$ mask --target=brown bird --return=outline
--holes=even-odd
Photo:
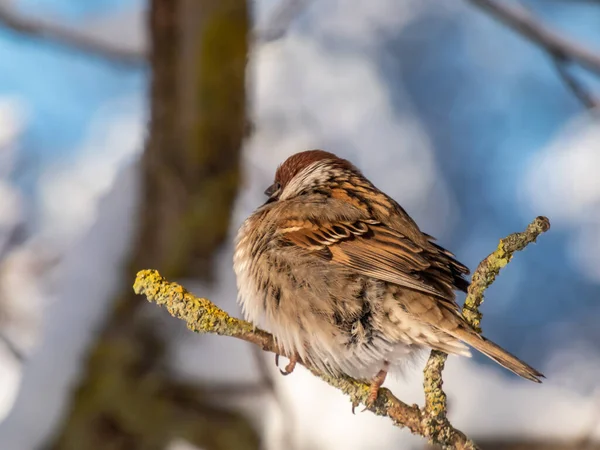
[[[292,372],[297,359],[331,375],[347,374],[352,377],[371,381],[370,403],[374,402],[389,369],[400,366],[421,350],[428,348],[470,357],[469,345],[521,377],[538,383],[542,374],[475,331],[464,319],[455,300],[454,289],[465,291],[470,283],[463,277],[470,272],[453,254],[433,242],[434,238],[424,233],[399,204],[378,189],[350,162],[325,151],[311,150],[292,155],[277,169],[274,182],[265,192],[269,199],[245,221],[238,233],[234,259],[240,301],[246,319],[271,331],[283,352],[291,357],[286,373]]]

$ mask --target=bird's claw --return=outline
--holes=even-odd
[[[360,411],[361,413],[366,411],[372,408],[377,400],[378,391],[379,390],[375,391],[375,396],[371,391],[365,402],[365,407]],[[356,414],[356,408],[361,403],[357,400],[353,400],[352,403],[352,408],[351,410],[354,415]]]
[[[294,370],[297,363],[297,359],[296,357],[292,357],[289,362],[286,366],[284,370],[280,370],[281,374],[285,376],[291,374]]]
[[[360,412],[364,412],[374,407],[377,400],[380,388],[384,382],[386,378],[389,367],[389,362],[385,361],[383,367],[375,376],[371,381],[369,388],[369,393],[365,401],[365,408]],[[353,414],[356,404],[353,403],[353,409],[352,407]]]
[[[365,406],[362,410],[361,412],[364,412],[370,409],[374,406],[378,396],[379,387],[378,386],[376,387],[372,385],[370,389],[369,395],[366,400],[365,402]]]
[[[284,370],[280,369],[280,373],[285,376],[291,374],[294,370],[298,361],[298,355],[294,354],[291,358],[290,356],[289,362],[286,366]],[[277,367],[278,365],[279,367],[279,354],[276,354],[275,359]]]

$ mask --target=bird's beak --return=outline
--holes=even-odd
[[[271,200],[275,200],[280,193],[281,191],[281,187],[280,183],[276,182],[267,188],[264,193]]]

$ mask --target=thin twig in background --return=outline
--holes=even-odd
[[[16,360],[22,363],[25,359],[24,353],[17,347],[15,343],[2,332],[0,332],[0,342],[4,343],[5,346],[13,356]]]
[[[543,0],[546,2],[550,1],[566,3],[573,4],[575,3],[580,4],[587,4],[600,5],[600,0]]]
[[[576,63],[600,76],[600,53],[591,50],[572,40],[565,37],[559,32],[554,30],[540,21],[524,7],[515,2],[501,2],[494,0],[467,0],[484,11],[493,18],[501,22],[547,52],[554,61],[560,77],[565,84],[582,103],[587,108],[595,108],[599,102],[572,76],[568,72],[564,65],[571,62]]]
[[[600,54],[593,51],[565,37],[539,21],[524,7],[514,2],[499,2],[495,0],[467,0],[528,39],[535,44],[545,49],[548,53],[580,64],[600,76]]]
[[[389,417],[395,425],[408,428],[411,432],[428,438],[430,442],[439,444],[446,448],[463,449],[477,449],[476,444],[460,431],[452,426],[446,416],[447,411],[446,396],[442,389],[442,372],[446,358],[445,354],[433,351],[424,371],[425,407],[411,406],[398,399],[388,389],[382,388],[375,403],[367,406],[366,402],[369,395],[369,384],[346,376],[332,377],[309,366],[304,366],[316,376],[348,395],[354,405],[363,404],[369,410],[377,415]],[[210,333],[238,338],[256,345],[263,350],[278,354],[282,353],[272,335],[255,327],[250,323],[230,316],[207,299],[195,297],[178,284],[167,282],[156,270],[141,270],[137,275],[134,286],[135,293],[146,295],[147,299],[167,308],[171,315],[185,321],[189,329],[195,332]],[[493,283],[501,268],[510,262],[514,252],[522,250],[550,227],[548,219],[544,217],[538,217],[521,233],[515,233],[501,240],[496,250],[480,263],[474,274],[463,311],[464,316],[475,328],[479,328],[481,319],[478,307],[483,301],[484,291]]]
[[[205,395],[216,397],[250,397],[262,395],[269,390],[262,382],[247,382],[245,383],[233,382],[227,383],[210,383],[206,388]]]
[[[586,108],[594,110],[600,107],[600,101],[570,73],[567,66],[568,62],[557,57],[553,57],[554,63],[559,76],[563,82],[573,94]]]
[[[255,32],[255,37],[258,42],[263,43],[268,43],[283,38],[286,34],[290,27],[292,22],[308,7],[312,0],[282,0],[273,8],[274,10],[267,20],[265,26]]]
[[[104,42],[88,36],[83,32],[44,20],[24,16],[13,11],[9,5],[0,3],[0,25],[12,30],[29,36],[47,40],[81,52],[100,57],[122,65],[138,65],[146,62],[146,55],[141,52],[127,49]]]

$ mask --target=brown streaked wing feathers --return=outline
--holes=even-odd
[[[283,238],[294,244],[321,255],[325,254],[323,250],[328,249],[332,262],[343,265],[365,275],[429,294],[447,301],[452,310],[457,310],[453,289],[466,289],[468,282],[462,278],[461,274],[468,273],[468,269],[454,259],[452,254],[434,243],[430,243],[430,248],[424,248],[402,234],[374,220],[363,220],[320,224],[307,220],[301,224],[296,220],[292,226],[287,227],[283,223]]]

